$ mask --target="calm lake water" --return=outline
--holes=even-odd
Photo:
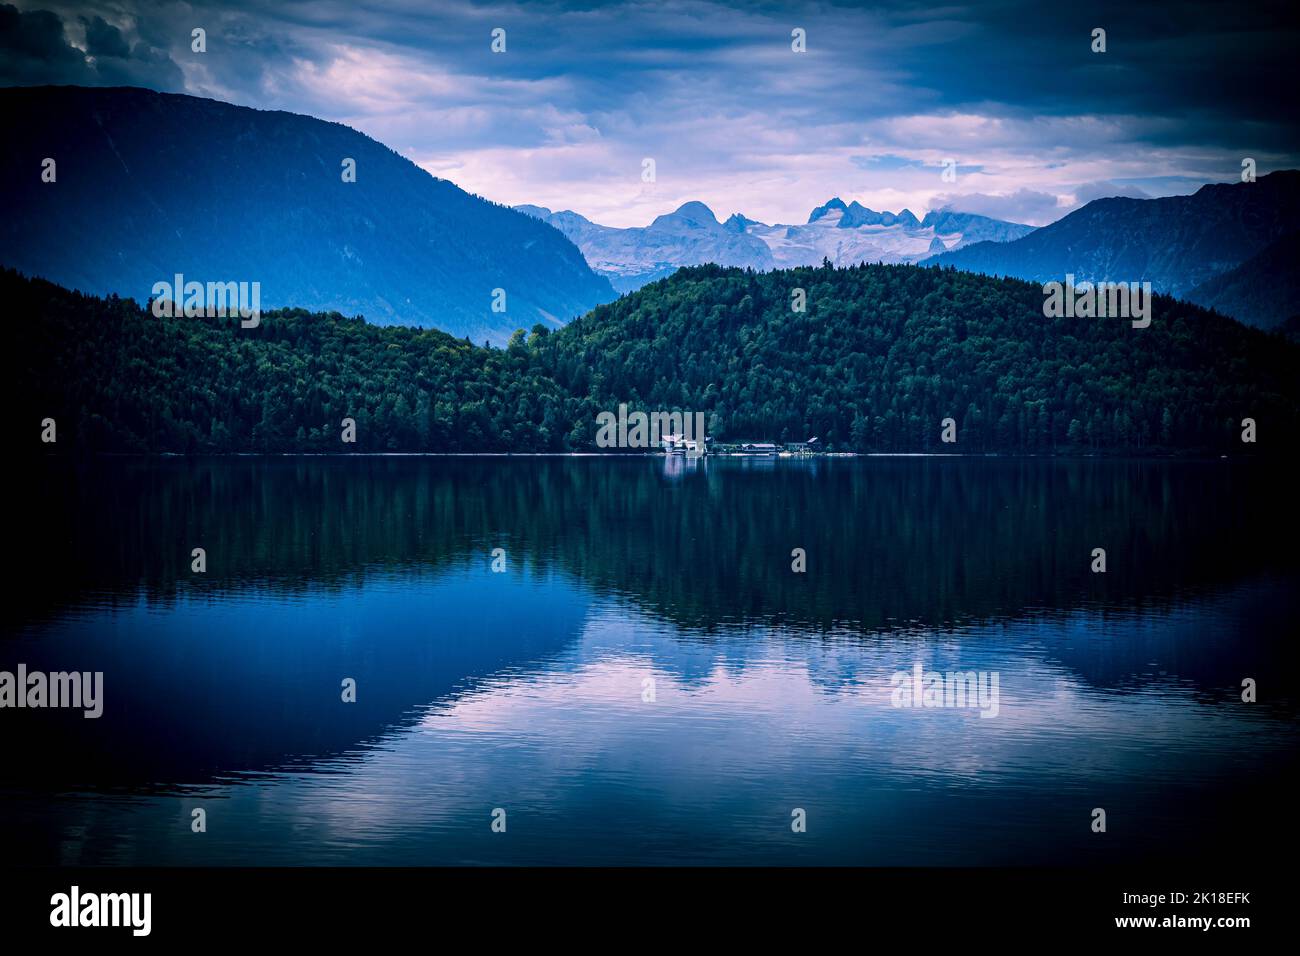
[[[8,864],[1022,864],[1282,858],[1295,846],[1288,778],[1296,771],[1297,516],[1294,480],[1271,463],[891,458],[809,460],[381,457],[44,462],[18,476],[0,669],[103,671],[104,716],[48,710],[0,710],[6,756],[0,771],[0,834]],[[998,709],[896,707],[894,674],[921,669],[998,675]],[[1258,681],[1258,702],[1241,702],[1242,679]],[[206,549],[207,573],[190,572],[194,547]],[[207,833],[190,831],[193,808],[207,811]],[[1093,548],[1106,549],[1107,572],[1091,572]],[[1092,833],[1093,808],[1106,809],[1107,832]],[[356,679],[356,703],[341,701],[343,679]],[[806,572],[791,571],[793,548],[806,551]],[[506,833],[492,832],[494,808],[505,809]],[[794,809],[806,812],[806,833],[792,831]],[[493,548],[504,549],[505,571],[493,572]]]

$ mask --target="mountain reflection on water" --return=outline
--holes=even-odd
[[[1296,696],[1287,679],[1294,658],[1297,508],[1285,480],[1268,463],[927,458],[765,460],[354,457],[50,461],[23,476],[13,598],[7,603],[0,669],[104,671],[104,717],[40,710],[6,711],[11,758],[0,773],[1,830],[19,863],[1046,863],[1226,856],[1245,839],[1280,847],[1281,780],[1294,771]],[[998,673],[1000,712],[892,707],[892,675],[914,668]],[[208,809],[209,832],[190,833],[190,809]],[[1241,703],[1241,679],[1259,680],[1259,702]],[[1092,808],[1107,808],[1108,833],[1090,832]],[[491,833],[490,812],[507,809],[507,834]],[[193,547],[207,551],[207,573],[190,572]],[[342,679],[356,679],[357,702],[340,702]],[[791,832],[794,807],[807,810],[808,832]],[[1106,574],[1089,570],[1096,547],[1107,552]],[[794,548],[806,551],[807,573],[791,572]],[[504,549],[505,572],[492,572],[492,549]]]

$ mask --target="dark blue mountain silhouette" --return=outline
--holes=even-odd
[[[6,210],[0,230],[0,263],[87,292],[148,298],[155,284],[181,272],[188,281],[260,281],[263,309],[286,305],[364,315],[372,323],[432,326],[476,341],[504,342],[516,327],[557,326],[616,295],[607,280],[593,273],[574,244],[552,227],[435,178],[394,151],[346,126],[291,113],[250,109],[207,99],[128,88],[34,87],[0,89],[0,205]],[[342,181],[343,159],[356,160],[356,182]],[[42,182],[42,162],[56,160],[56,182]],[[492,311],[494,289],[505,289],[505,312]]]
[[[1295,231],[1300,220],[1300,170],[1273,172],[1250,183],[1208,184],[1191,195],[1154,199],[1108,198],[1096,200],[1055,222],[1012,242],[980,242],[927,259],[923,262],[993,275],[1011,276],[1038,282],[1060,281],[1069,273],[1079,281],[1151,282],[1156,291],[1187,298],[1193,290],[1247,261],[1284,236]],[[1249,324],[1270,324],[1246,314],[1233,316]]]

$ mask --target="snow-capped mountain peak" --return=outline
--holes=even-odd
[[[691,201],[681,205],[672,213],[658,216],[648,228],[663,231],[676,231],[682,229],[718,229],[720,224],[711,209],[704,203],[697,201]]]
[[[1032,227],[949,210],[928,213],[922,222],[909,210],[876,212],[855,200],[847,203],[837,196],[813,210],[806,224],[765,224],[735,212],[721,223],[707,204],[694,200],[655,218],[649,226],[618,229],[596,224],[571,211],[555,213],[538,206],[515,207],[560,229],[579,247],[594,270],[607,276],[618,291],[629,291],[674,271],[681,266],[710,262],[764,270],[822,263],[824,258],[842,266],[862,262],[915,262],[934,254],[985,239],[1008,240],[1027,234]]]

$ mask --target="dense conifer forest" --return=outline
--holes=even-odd
[[[596,414],[626,402],[630,409],[704,411],[711,436],[720,441],[794,441],[816,436],[836,450],[867,452],[1226,452],[1282,450],[1300,430],[1300,345],[1169,297],[1155,297],[1150,328],[1136,329],[1122,318],[1044,318],[1041,285],[938,268],[872,265],[808,268],[763,273],[708,265],[686,269],[594,310],[560,330],[517,331],[506,348],[485,348],[436,330],[372,325],[358,317],[287,310],[265,313],[256,329],[241,328],[238,318],[155,318],[146,303],[82,295],[5,270],[0,282],[17,340],[6,353],[7,375],[22,422],[57,421],[57,451],[203,452],[492,451],[595,451]],[[941,420],[955,420],[958,443],[940,444]],[[1259,441],[1243,446],[1241,422],[1255,419]],[[343,418],[356,420],[356,443],[340,441]],[[793,309],[796,288],[806,293],[806,310]]]

